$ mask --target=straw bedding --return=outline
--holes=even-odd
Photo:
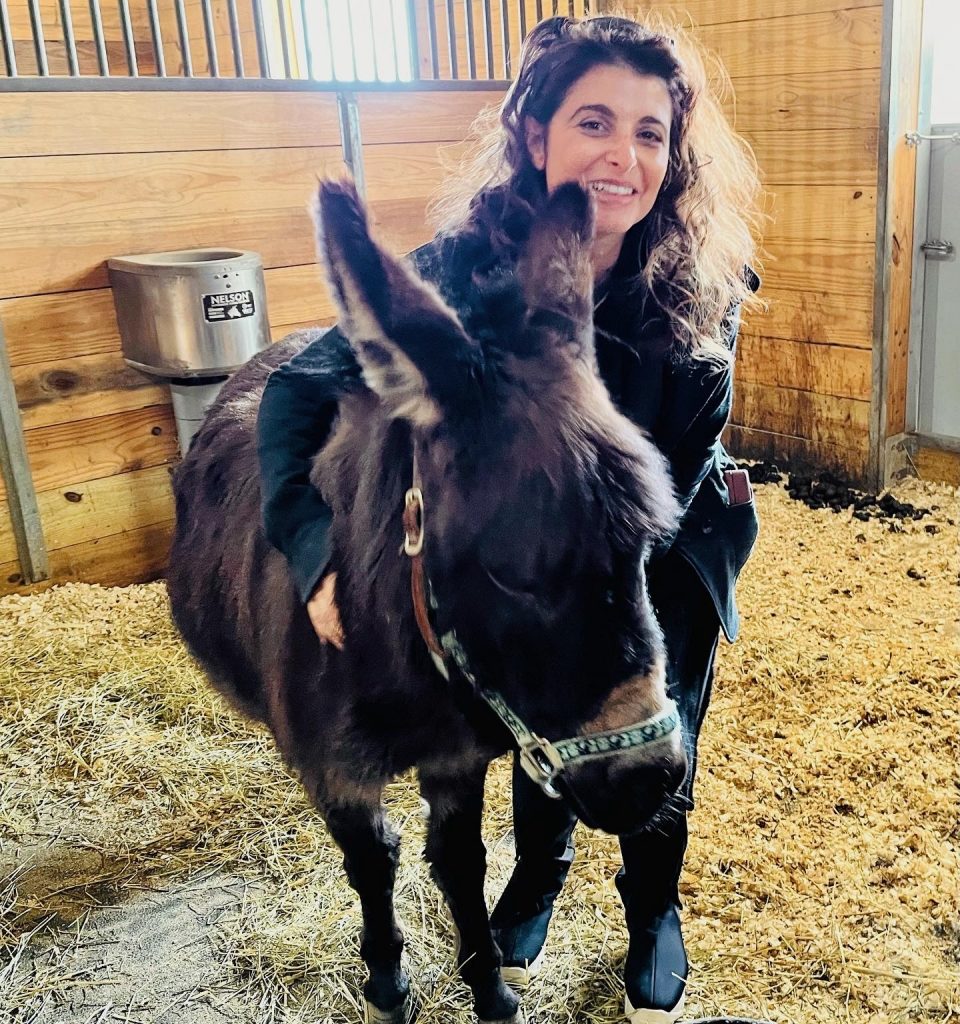
[[[756,488],[764,531],[741,581],[742,640],[721,648],[715,695],[702,744],[698,798],[682,889],[691,961],[690,1015],[729,1013],[800,1024],[957,1020],[960,1013],[960,780],[960,619],[956,492],[916,483],[900,496],[935,511],[892,532],[889,522],[807,507],[771,482]],[[162,583],[114,590],[70,584],[36,596],[0,600],[0,1019],[25,1024],[35,1021],[315,1021],[343,1024],[359,1020],[359,914],[332,844],[263,732],[238,719],[209,691],[172,630]],[[580,830],[578,859],[558,906],[544,974],[524,995],[528,1020],[545,1023],[617,1021],[626,937],[612,880],[618,860],[615,840]],[[415,787],[403,778],[388,795],[405,840],[397,896],[424,1024],[470,1021],[468,993],[452,971],[450,928],[419,856],[423,830]],[[490,774],[485,832],[489,853],[488,900],[494,901],[511,865],[508,765],[498,762]],[[191,975],[186,956],[161,958],[159,946],[178,939],[177,905],[195,907],[199,889],[219,892],[206,928],[205,971]],[[154,942],[142,964],[126,965],[90,952],[121,941],[102,924],[107,915],[136,919]],[[148,968],[170,961],[166,988],[152,988]]]

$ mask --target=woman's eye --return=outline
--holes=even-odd
[[[581,122],[581,127],[591,130],[601,130],[605,127],[602,122],[595,120],[591,120],[587,121]]]
[[[662,141],[658,133],[652,130],[644,130],[639,133],[638,137],[643,141],[649,143],[659,143]]]

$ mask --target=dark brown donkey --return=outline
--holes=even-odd
[[[332,550],[346,648],[319,645],[284,560],[267,542],[261,524],[255,429],[258,402],[269,372],[321,332],[293,337],[253,360],[227,383],[175,476],[177,527],[170,561],[169,590],[177,627],[218,688],[247,713],[266,722],[344,854],[347,877],[360,896],[363,918],[361,954],[370,972],[364,990],[368,1021],[403,1022],[412,1010],[392,896],[399,841],[380,804],[384,784],[412,765],[431,810],[425,853],[460,935],[459,963],[481,1021],[520,1022],[518,999],[503,983],[483,897],[485,854],[480,828],[485,772],[491,759],[516,746],[529,773],[551,794],[570,800],[587,823],[619,835],[648,827],[677,789],[686,767],[675,707],[665,692],[662,639],[645,591],[645,561],[651,542],[674,528],[678,511],[664,461],[650,441],[615,409],[596,371],[592,336],[591,207],[579,186],[564,186],[545,204],[518,264],[511,315],[494,340],[476,343],[433,289],[371,242],[363,209],[351,185],[326,183],[318,194],[321,246],[343,330],[329,335],[327,359],[343,384],[335,433],[316,459],[313,480],[333,509]]]

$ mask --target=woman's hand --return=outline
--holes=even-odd
[[[336,573],[330,573],[323,578],[307,603],[307,612],[321,643],[331,643],[338,649],[343,650],[344,636],[338,610],[335,603],[334,593]]]

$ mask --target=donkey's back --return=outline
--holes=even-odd
[[[267,541],[261,523],[261,492],[256,445],[257,411],[269,374],[324,332],[318,329],[297,332],[253,358],[226,382],[172,479],[176,503],[176,524],[169,562],[168,587],[174,620],[183,637],[218,689],[250,716],[268,719],[262,665],[283,643],[297,612],[304,616],[282,556]]]

